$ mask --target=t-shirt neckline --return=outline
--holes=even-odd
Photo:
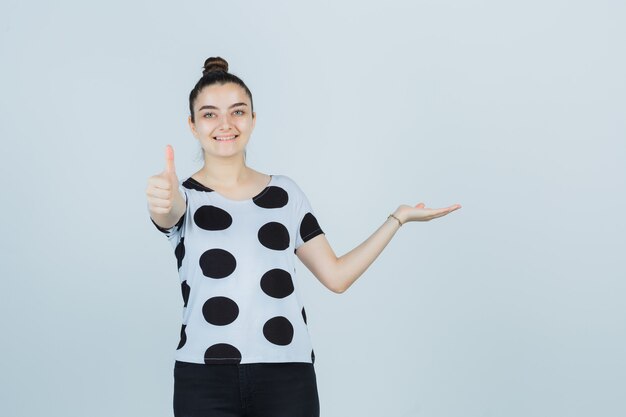
[[[215,190],[208,187],[204,185],[190,176],[190,177],[187,179],[203,189],[211,192],[211,194],[216,196],[223,200],[228,202],[237,204],[244,203],[249,203],[259,198],[268,191],[269,187],[273,185],[275,179],[275,175],[270,174],[270,179],[268,183],[265,188],[256,195],[251,198],[246,199],[242,200],[236,200],[226,197],[220,193]]]

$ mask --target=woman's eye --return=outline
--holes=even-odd
[[[233,113],[240,113],[241,115],[245,114],[245,111],[241,110],[237,110]],[[206,117],[210,115],[211,115],[215,114],[211,112],[209,113],[205,113],[203,117]]]

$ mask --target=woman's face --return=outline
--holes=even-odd
[[[223,85],[216,84],[203,88],[197,97],[194,107],[195,124],[189,116],[188,122],[193,134],[200,142],[205,154],[221,157],[227,157],[243,153],[255,126],[256,114],[251,112],[249,99],[243,88],[234,83],[227,83]],[[229,140],[219,140],[219,138],[226,138]],[[234,139],[228,137],[235,135]]]

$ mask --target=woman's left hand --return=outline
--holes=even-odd
[[[401,205],[393,214],[400,219],[403,224],[412,221],[428,221],[445,215],[462,207],[459,203],[446,208],[434,209],[425,207],[425,203],[420,203],[413,207],[408,205]]]

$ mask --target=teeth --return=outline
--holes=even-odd
[[[230,140],[235,138],[237,136],[235,135],[231,136],[225,137],[215,137],[216,140]]]

